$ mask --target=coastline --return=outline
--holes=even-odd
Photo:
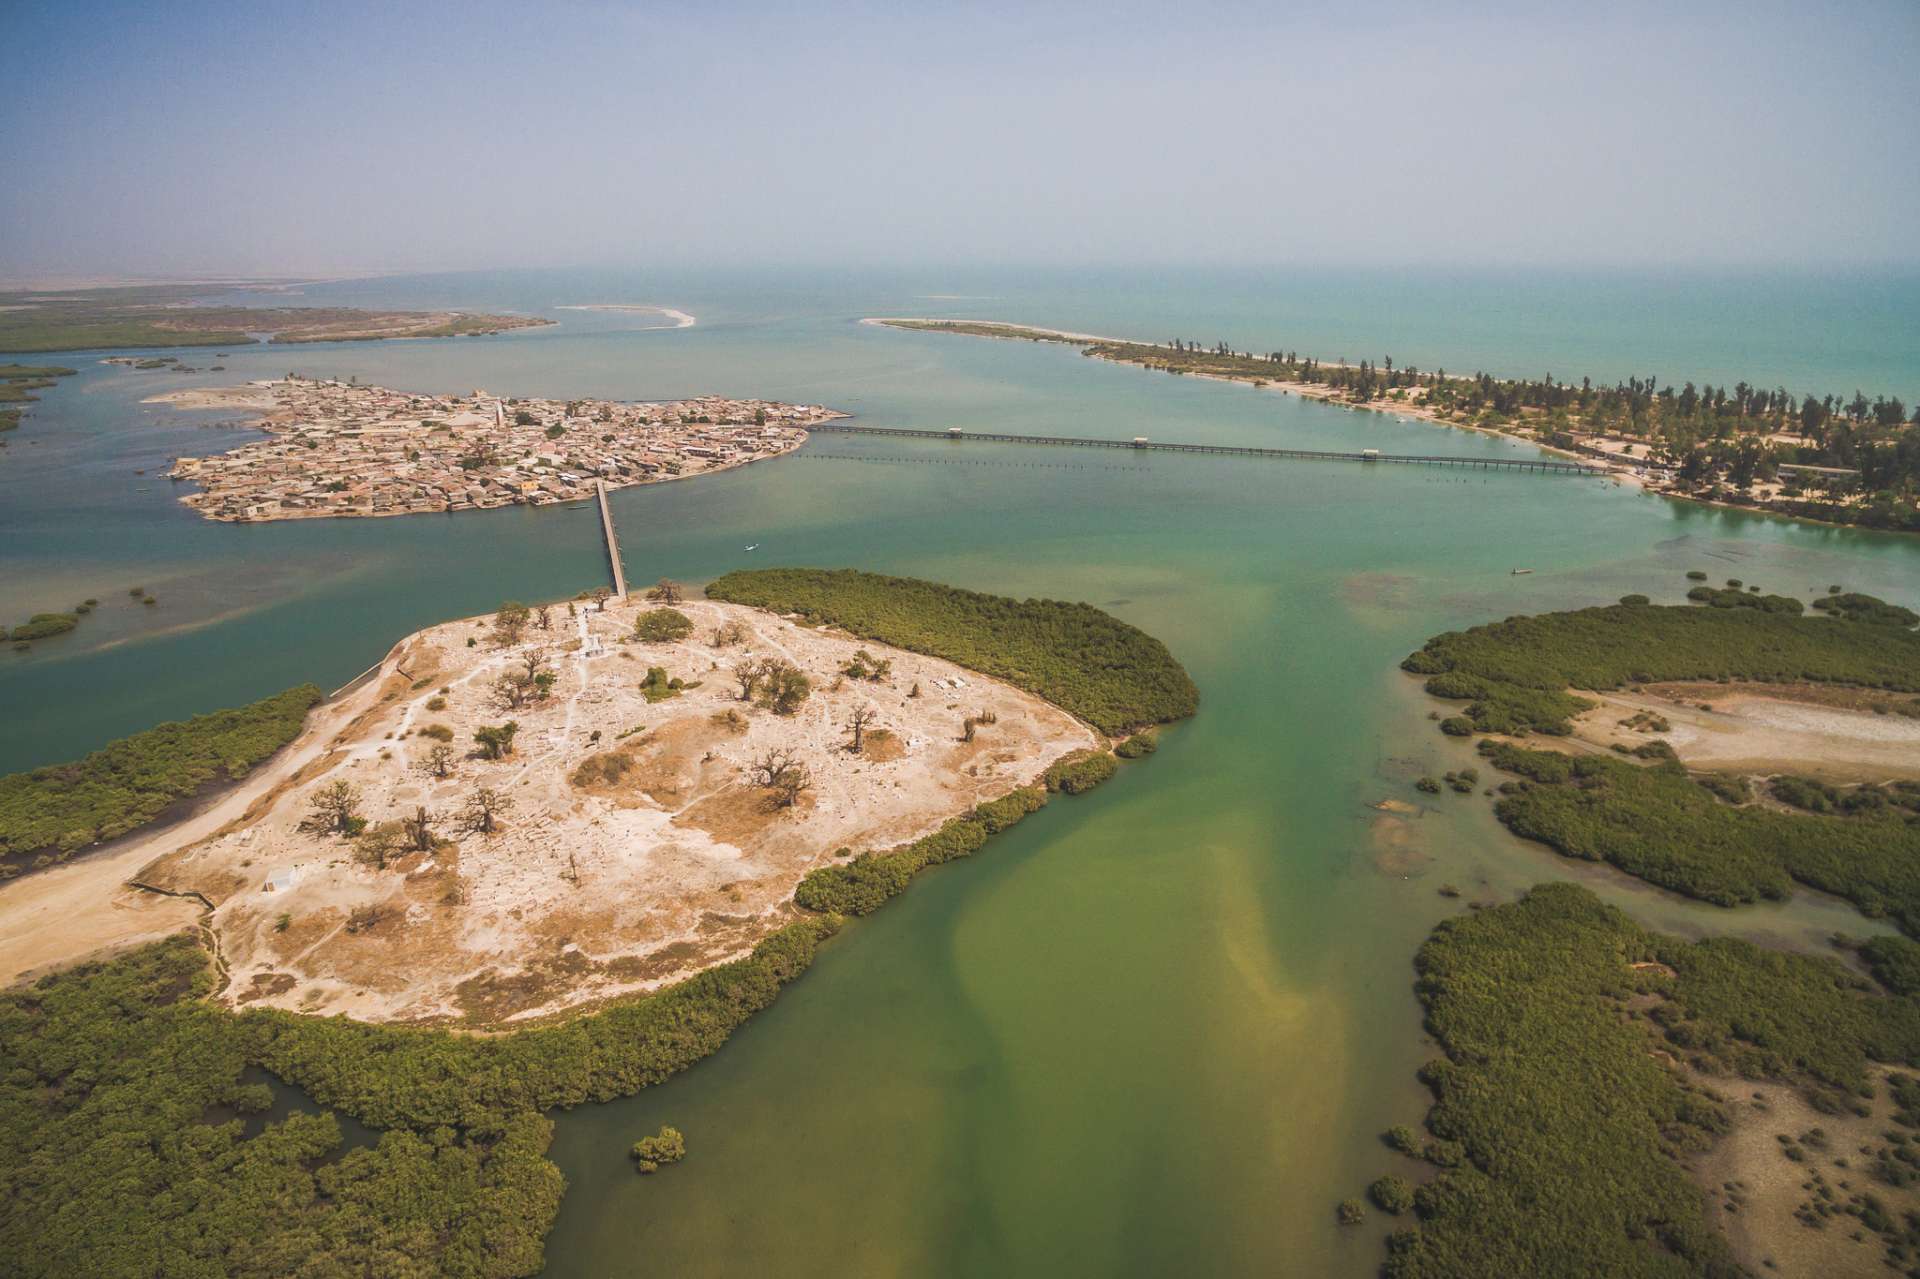
[[[1355,403],[1341,398],[1341,388],[1317,383],[1291,383],[1213,373],[1181,371],[1180,376],[1290,394],[1354,412],[1371,412],[1506,439],[1560,457],[1589,463],[1594,458],[1499,428],[1449,421],[1423,406],[1394,401]],[[963,336],[1005,341],[1041,341],[1073,346],[1122,345],[1171,351],[1165,344],[995,321],[950,321],[932,317],[864,317],[859,324],[917,332],[942,332],[930,326],[954,323],[977,323],[1008,331],[1001,333],[959,333]],[[1622,484],[1675,497],[1653,487],[1645,477],[1612,467],[1608,477]],[[1133,361],[1090,350],[1082,352],[1104,362],[1145,367]],[[1351,364],[1331,360],[1318,362],[1326,367],[1353,368]]]

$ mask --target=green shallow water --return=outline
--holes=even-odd
[[[1576,876],[1662,929],[1723,929],[1786,945],[1871,927],[1843,906],[1807,896],[1767,909],[1717,912],[1521,845],[1501,833],[1482,798],[1445,795],[1401,823],[1366,807],[1471,756],[1432,730],[1426,700],[1394,664],[1436,629],[1640,592],[1677,601],[1692,567],[1804,597],[1832,582],[1920,604],[1920,542],[1674,505],[1601,483],[1505,475],[820,436],[793,459],[612,496],[630,578],[710,576],[753,563],[852,564],[1010,594],[1085,598],[1165,639],[1202,687],[1202,712],[1096,794],[1057,802],[968,861],[940,869],[830,944],[812,971],[714,1058],[641,1097],[561,1115],[553,1154],[572,1184],[549,1246],[549,1274],[1369,1274],[1383,1224],[1337,1230],[1331,1206],[1392,1165],[1375,1134],[1421,1114],[1421,1035],[1409,961],[1432,923],[1461,906],[1436,888],[1503,897],[1545,878]],[[1508,456],[1513,445],[1232,387],[1100,365],[1060,349],[873,331],[852,319],[932,308],[912,295],[821,288],[813,293],[700,301],[635,293],[701,314],[700,328],[647,333],[595,316],[501,340],[239,352],[220,376],[137,374],[93,365],[52,393],[0,464],[0,601],[19,614],[93,595],[109,603],[76,634],[0,666],[5,769],[60,759],[159,718],[237,702],[306,678],[343,683],[410,629],[514,597],[553,597],[600,580],[598,530],[587,508],[232,528],[199,522],[150,473],[170,455],[224,446],[195,416],[137,405],[154,391],[297,369],[410,386],[652,398],[712,389],[828,402],[876,423]],[[559,278],[468,283],[470,306],[617,300]],[[651,1179],[631,1173],[626,1146],[665,1122],[687,1133],[688,1160]],[[1075,296],[1016,317],[1095,328],[1102,297]],[[346,300],[443,305],[442,283]],[[1153,333],[1147,317],[1110,301],[1113,328]],[[162,597],[155,611],[116,601],[135,583]]]

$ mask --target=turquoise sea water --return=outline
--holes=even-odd
[[[1920,542],[1670,503],[1605,483],[1524,476],[819,436],[795,457],[717,476],[613,494],[629,576],[696,579],[757,563],[853,564],[1011,594],[1088,599],[1166,639],[1200,683],[1204,708],[1151,759],[1093,795],[1057,804],[836,939],[813,970],[714,1059],[642,1097],[562,1116],[554,1154],[573,1185],[549,1249],[551,1273],[819,1274],[1371,1274],[1382,1226],[1340,1232],[1331,1207],[1392,1164],[1374,1134],[1420,1115],[1422,1042],[1408,964],[1421,936],[1457,904],[1434,891],[1444,881],[1487,897],[1575,874],[1661,928],[1726,929],[1795,944],[1868,925],[1831,902],[1722,913],[1633,887],[1506,838],[1480,799],[1449,796],[1397,824],[1365,806],[1468,758],[1426,721],[1427,703],[1394,663],[1436,629],[1640,592],[1675,601],[1695,566],[1803,597],[1834,582],[1920,605]],[[1913,281],[1372,277],[1068,277],[926,271],[909,276],[681,279],[580,272],[394,280],[309,287],[307,302],[542,310],[560,326],[488,339],[231,351],[223,374],[138,373],[73,357],[83,372],[51,391],[0,459],[0,607],[17,616],[95,596],[105,603],[75,634],[0,662],[1,770],[63,759],[158,719],[243,701],[303,679],[342,684],[414,627],[516,598],[560,597],[602,580],[598,530],[587,507],[236,527],[200,521],[156,474],[174,454],[210,452],[242,439],[209,415],[140,404],[158,391],[301,371],[419,389],[652,398],[715,392],[823,402],[885,424],[1505,456],[1517,445],[1254,390],[1094,363],[1065,348],[893,332],[856,324],[863,315],[955,314],[1105,332],[1566,377],[1637,374],[1917,397],[1920,324]],[[688,1161],[653,1179],[632,1176],[624,1149],[664,1121],[688,1134]],[[698,315],[696,328],[659,330],[657,317],[545,309],[589,302],[656,302]]]

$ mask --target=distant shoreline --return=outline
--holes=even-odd
[[[1843,419],[1836,396],[1799,405],[1785,391],[1757,393],[1749,386],[1656,391],[1652,380],[1608,387],[1543,379],[1537,382],[1401,368],[1322,360],[1296,353],[1255,354],[1188,342],[1154,343],[998,321],[924,317],[867,317],[859,323],[902,330],[1077,346],[1084,356],[1180,375],[1290,392],[1324,403],[1500,437],[1562,457],[1606,465],[1615,482],[1673,499],[1816,524],[1891,532],[1920,532],[1920,520],[1897,482],[1872,491],[1844,484],[1863,475],[1858,462],[1835,463],[1818,430],[1800,424],[1811,419],[1871,441],[1894,439],[1901,431],[1920,431],[1920,421],[1874,425],[1858,392]],[[1750,452],[1746,479],[1735,479],[1728,439]],[[1714,416],[1740,398],[1738,416]],[[1623,415],[1631,405],[1631,430]]]
[[[1448,421],[1423,406],[1398,403],[1354,403],[1340,399],[1342,388],[1318,383],[1287,383],[1207,372],[1182,373],[1186,376],[1289,393],[1353,411],[1365,411],[1507,439],[1561,457],[1586,462],[1590,457],[1525,436],[1485,426]],[[954,321],[935,318],[897,317],[872,317],[860,319],[860,324],[918,332],[949,332],[1004,341],[1041,341],[1085,347],[1099,345],[1142,347],[1172,353],[1174,349],[1165,344],[993,321]],[[1645,479],[1626,472],[1615,472],[1613,479],[1641,487],[1650,487]],[[1139,362],[1091,350],[1085,353],[1108,362],[1140,366]],[[985,332],[951,329],[943,326],[970,323],[1002,332]],[[1355,367],[1341,362],[1325,361],[1327,367],[1350,368]]]

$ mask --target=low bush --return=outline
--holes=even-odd
[[[633,1144],[630,1153],[639,1173],[650,1174],[658,1171],[662,1166],[677,1162],[683,1158],[686,1152],[684,1137],[678,1130],[670,1126],[663,1126],[658,1133],[641,1139]]]
[[[40,613],[32,616],[26,623],[14,627],[3,636],[17,642],[33,641],[68,632],[76,628],[80,619],[75,613]]]
[[[656,643],[674,642],[683,639],[692,633],[693,623],[686,615],[674,609],[664,607],[644,611],[636,619],[633,632],[635,637],[645,642]]]
[[[1384,1211],[1396,1215],[1406,1212],[1414,1206],[1415,1192],[1411,1183],[1398,1176],[1388,1175],[1377,1179],[1368,1187],[1368,1196],[1375,1205]]]
[[[1077,795],[1092,789],[1110,778],[1117,772],[1118,763],[1113,754],[1103,751],[1080,751],[1062,758],[1049,767],[1044,774],[1044,783],[1048,791]]]

